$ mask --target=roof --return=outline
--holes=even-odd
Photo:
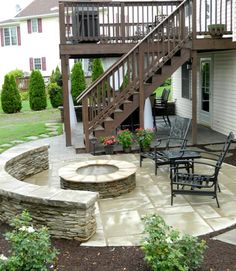
[[[49,14],[53,14],[58,13],[58,9],[59,5],[58,4],[58,0],[34,0],[34,1],[16,15],[15,18],[34,16]]]

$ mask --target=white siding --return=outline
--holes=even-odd
[[[225,134],[232,130],[232,131],[236,132],[236,78],[236,51],[231,52],[214,53],[213,76],[213,96],[212,125],[212,129]]]
[[[236,41],[236,0],[233,0],[233,41]]]
[[[236,51],[229,51],[227,52],[216,52],[209,54],[199,54],[198,59],[211,57],[212,61],[212,100],[211,123],[211,128],[214,130],[224,134],[228,134],[230,130],[236,133],[236,63]],[[191,117],[191,109],[192,107],[191,100],[185,99],[181,97],[181,69],[179,69],[172,75],[173,95],[174,101],[176,98],[176,114],[185,117]],[[199,71],[200,66],[198,64],[197,85],[197,89],[198,93],[197,98],[197,117],[200,123],[200,99],[199,80],[200,76]]]
[[[188,99],[182,98],[182,79],[181,81],[182,75],[182,71],[180,67],[172,76],[172,80],[173,98],[174,102],[175,100],[176,108],[176,114],[182,117],[187,117],[192,118],[192,101]]]
[[[21,36],[21,46],[8,46],[0,47],[0,57],[2,65],[0,65],[0,89],[4,79],[4,75],[10,71],[17,68],[29,73],[30,73],[29,57],[38,58],[46,57],[46,71],[41,71],[44,76],[50,76],[52,70],[56,68],[57,65],[60,65],[59,52],[59,24],[58,17],[52,17],[48,18],[42,18],[42,33],[33,33],[29,34],[27,30],[27,22],[23,20],[20,24]]]

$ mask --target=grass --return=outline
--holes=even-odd
[[[0,129],[1,133],[0,140],[0,145],[7,144],[11,144],[11,146],[17,144],[11,142],[17,140],[28,141],[27,137],[34,136],[39,136],[48,133],[45,123],[60,123],[60,113],[58,109],[52,109],[51,106],[48,109],[40,111],[32,111],[30,110],[28,101],[23,101],[22,104],[23,107],[20,113],[11,114],[7,114],[3,113],[2,108],[0,108]],[[7,146],[0,146],[0,153],[10,147]],[[62,134],[62,125],[60,124],[57,130],[58,134]]]
[[[164,85],[166,86],[161,86],[157,88],[154,92],[154,94],[155,92],[157,97],[161,97],[161,96],[163,89],[166,89],[164,88],[169,89],[171,90],[169,97],[169,101],[172,101],[173,97],[172,91],[171,86],[172,85]]]

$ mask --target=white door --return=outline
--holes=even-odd
[[[211,127],[211,108],[212,103],[211,78],[211,60],[212,59],[209,58],[205,59],[201,59],[200,64],[200,112],[200,123],[208,126]]]

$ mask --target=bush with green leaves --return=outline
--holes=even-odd
[[[45,85],[43,77],[40,71],[38,70],[33,70],[30,76],[29,83],[29,100],[30,108],[35,111],[43,110],[46,109],[47,105],[47,100],[46,96]]]
[[[23,71],[19,69],[16,69],[11,71],[7,74],[10,76],[13,75],[15,79],[18,78],[23,77],[24,76],[24,72]]]
[[[101,59],[97,58],[93,60],[92,65],[92,81],[94,81],[98,78],[104,73],[104,69],[103,68]]]
[[[206,248],[206,245],[204,240],[199,241],[199,239],[190,235],[186,234],[181,237],[179,231],[175,230],[164,222],[163,218],[158,215],[154,214],[152,215],[148,215],[143,218],[144,223],[145,227],[145,232],[147,236],[142,242],[141,247],[145,254],[145,259],[154,271],[186,271],[195,269],[201,266],[203,262],[203,254]]]
[[[8,113],[8,114],[20,112],[20,111],[22,107],[21,99],[18,88],[17,88],[15,79],[13,75],[10,76],[5,74],[4,83],[2,87],[1,98],[1,103],[3,112]]]
[[[10,252],[11,254],[8,258],[2,254],[0,257],[0,270],[9,271],[41,271],[54,270],[57,260],[57,255],[58,253],[56,249],[51,246],[50,236],[46,227],[42,227],[39,229],[34,228],[32,225],[32,219],[27,211],[23,211],[21,215],[15,217],[11,225],[14,229],[10,232],[6,233],[6,240],[8,240],[11,246]]]
[[[56,108],[63,105],[63,94],[62,87],[60,87],[55,81],[54,83],[50,83],[48,86],[48,92],[51,104],[53,108]]]
[[[74,64],[74,65],[71,72],[71,90],[72,98],[75,105],[77,103],[76,100],[76,99],[86,88],[86,81],[83,69],[82,70],[82,65],[80,61],[79,61]]]
[[[21,100],[23,101],[27,101],[29,99],[29,95],[28,91],[22,91],[21,93],[20,91]]]
[[[60,70],[58,66],[57,66],[54,72],[54,70],[53,70],[51,75],[50,78],[50,83],[57,83],[58,86],[62,87],[62,75]]]

